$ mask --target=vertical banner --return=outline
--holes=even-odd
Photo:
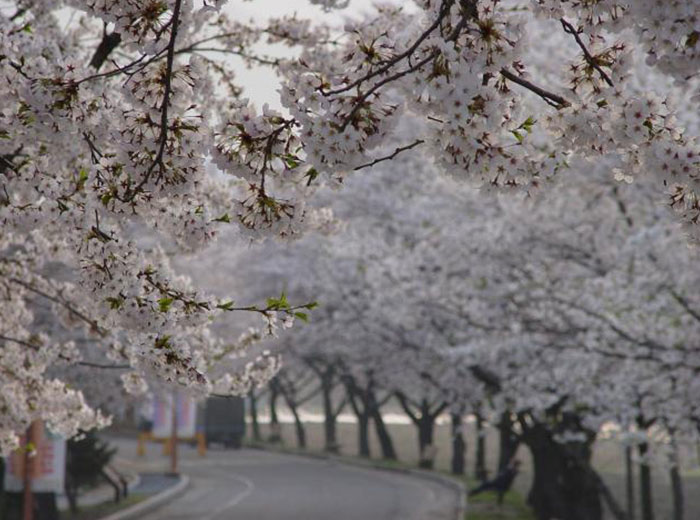
[[[46,492],[63,493],[64,487],[66,452],[66,442],[64,438],[53,434],[43,424],[37,430],[36,438],[34,439],[35,453],[29,460],[29,470],[32,482],[32,492]],[[19,492],[23,490],[23,480],[25,469],[25,450],[19,449],[6,458],[5,465],[4,487],[7,492]],[[26,445],[26,434],[20,437],[20,446]]]
[[[176,399],[177,421],[177,438],[194,438],[196,425],[196,404],[193,398],[182,393],[178,392]],[[153,426],[152,435],[156,438],[168,438],[171,436],[172,422],[172,395],[155,397],[153,404]]]

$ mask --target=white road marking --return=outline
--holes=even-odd
[[[255,487],[253,483],[247,478],[235,475],[228,475],[231,477],[242,482],[246,487],[245,489],[236,495],[230,500],[206,516],[201,518],[201,520],[212,520],[225,511],[235,506],[252,493]]]

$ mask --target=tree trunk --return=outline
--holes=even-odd
[[[641,443],[638,448],[642,460],[640,467],[640,487],[641,509],[641,516],[643,520],[654,520],[653,500],[652,489],[651,468],[646,458],[648,451],[648,443]]]
[[[300,419],[296,406],[289,405],[289,407],[293,415],[295,423],[295,428],[297,440],[297,447],[300,449],[306,449],[306,438],[304,425]]]
[[[476,429],[477,433],[476,444],[475,469],[475,478],[478,480],[483,481],[488,479],[485,460],[486,444],[485,432],[483,425],[483,417],[478,413],[475,414],[476,420]]]
[[[250,409],[251,422],[252,428],[253,440],[256,442],[262,442],[262,437],[259,424],[257,410],[257,398],[255,394],[254,390],[251,389],[249,393]]]
[[[358,424],[358,450],[359,456],[368,458],[370,457],[369,434],[369,416],[366,412],[357,414]]]
[[[590,443],[581,443],[562,445],[554,441],[550,432],[542,424],[533,424],[524,435],[523,439],[532,453],[534,465],[534,475],[532,487],[528,495],[528,503],[533,509],[538,520],[602,520],[603,513],[598,484],[590,464],[591,452]]]
[[[279,390],[273,379],[270,385],[269,399],[270,415],[270,434],[268,440],[269,442],[276,443],[281,442],[281,430],[277,413],[277,400],[279,396]]]
[[[501,416],[498,424],[499,432],[499,450],[498,471],[499,473],[505,470],[508,466],[511,460],[515,455],[518,449],[519,441],[513,431],[513,420],[510,412],[504,412]]]
[[[350,404],[356,416],[358,423],[358,452],[361,457],[370,457],[369,434],[369,423],[370,415],[366,396],[363,391],[358,388],[353,378],[347,378],[345,383],[347,396]]]
[[[632,456],[632,446],[628,445],[625,448],[626,485],[627,514],[628,520],[635,520],[636,513],[635,510],[634,481],[634,470]]]
[[[329,369],[321,378],[321,385],[324,415],[324,451],[332,453],[338,453],[339,449],[337,438],[336,419],[337,419],[332,400],[332,374]]]
[[[466,445],[462,431],[462,416],[459,414],[451,413],[452,425],[452,447],[451,470],[454,475],[465,475],[465,463]]]
[[[677,464],[671,468],[670,472],[673,500],[673,520],[684,520],[684,500],[681,476]]]
[[[374,406],[372,409],[372,419],[374,422],[374,429],[377,433],[377,437],[379,440],[379,447],[382,451],[382,458],[385,460],[397,460],[396,450],[394,448],[394,441],[392,440],[381,413],[378,407]]]
[[[69,506],[69,510],[71,513],[71,515],[76,515],[78,511],[77,496],[77,489],[72,484],[72,478],[66,473],[64,484],[64,492]]]
[[[421,404],[421,414],[418,421],[417,428],[418,426],[419,450],[420,456],[419,467],[429,469],[434,468],[435,448],[433,440],[435,416],[431,415],[427,401],[423,400]]]

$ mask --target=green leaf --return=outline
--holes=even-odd
[[[104,206],[107,206],[110,201],[112,200],[113,196],[113,194],[111,193],[104,193],[100,198],[100,200]]]
[[[166,335],[155,339],[154,347],[157,349],[171,348],[169,341],[171,337],[172,336]]]
[[[123,298],[119,297],[107,297],[106,300],[109,304],[110,305],[110,309],[115,310],[119,310],[122,306],[124,302]]]
[[[225,214],[217,218],[213,219],[214,222],[217,222],[230,223],[231,221],[230,217],[228,213],[225,213]]]
[[[518,141],[520,143],[524,142],[523,141],[523,136],[516,130],[512,130],[511,132],[515,137]]]
[[[307,323],[309,322],[309,318],[307,313],[303,312],[295,312],[294,315],[296,317],[303,321],[303,322]]]
[[[308,179],[307,185],[311,184],[313,180],[317,178],[319,174],[318,170],[312,167],[307,171],[305,175]]]
[[[79,172],[79,174],[77,184],[77,191],[82,191],[88,178],[88,173],[85,169],[81,168]]]
[[[229,311],[233,310],[234,305],[234,301],[227,301],[216,306],[217,308],[222,310]]]
[[[158,300],[159,310],[161,312],[167,312],[173,302],[173,298],[167,297],[163,297]]]

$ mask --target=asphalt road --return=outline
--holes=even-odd
[[[453,489],[435,482],[400,473],[360,468],[331,461],[245,449],[236,451],[210,450],[204,458],[197,457],[193,450],[184,447],[181,451],[180,470],[190,476],[190,486],[180,497],[143,516],[143,520],[444,520],[454,520],[458,497]],[[167,460],[151,450],[147,457],[153,470],[159,465],[166,466]],[[118,457],[130,459],[131,446],[123,446]]]

